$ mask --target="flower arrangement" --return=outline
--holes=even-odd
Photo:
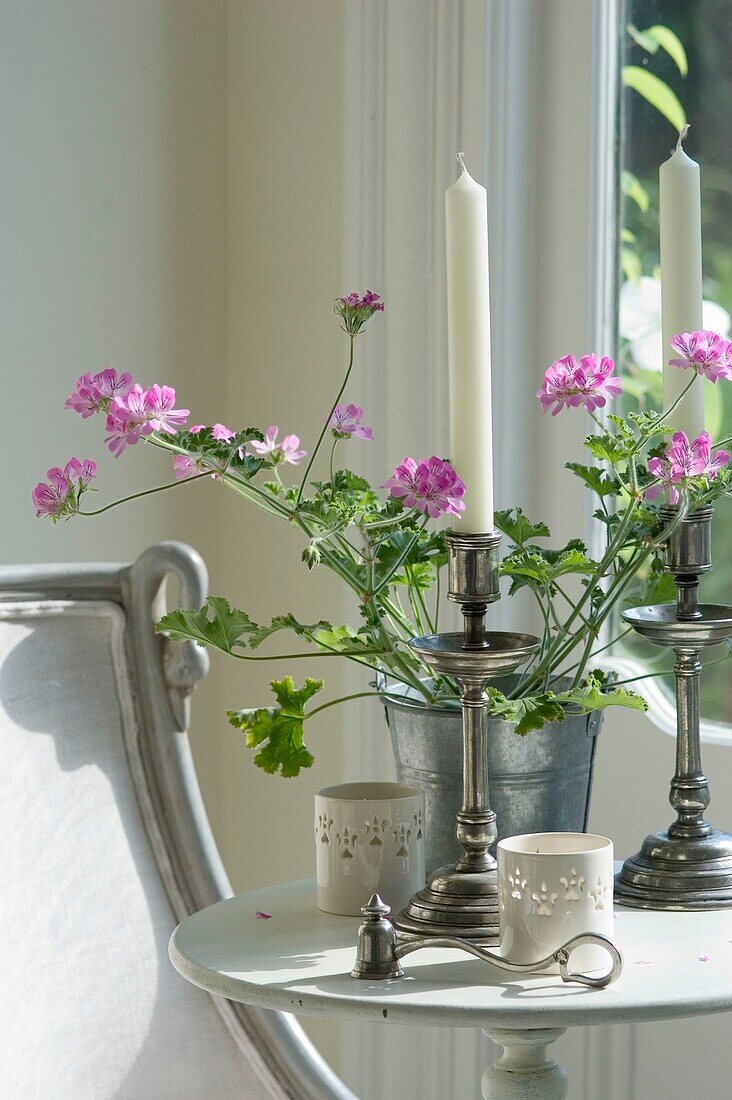
[[[335,465],[340,446],[375,439],[360,406],[342,401],[353,371],[356,342],[368,321],[385,308],[378,294],[368,292],[337,299],[334,307],[348,342],[348,361],[343,380],[309,456],[294,433],[279,439],[279,428],[233,430],[222,424],[186,426],[189,410],[176,408],[175,390],[157,384],[147,388],[112,369],[81,377],[65,406],[85,418],[104,416],[107,447],[116,458],[140,442],[172,454],[173,480],[90,511],[84,505],[97,469],[94,462],[72,458],[63,469],[54,467],[32,493],[37,515],[56,521],[76,515],[93,516],[133,499],[207,477],[223,484],[273,517],[298,526],[305,540],[301,558],[308,569],[327,567],[356,594],[361,617],[357,626],[302,622],[290,611],[261,624],[220,596],[209,596],[204,608],[169,612],[155,627],[174,641],[189,639],[242,660],[263,659],[253,653],[275,633],[286,632],[299,641],[296,652],[271,656],[275,661],[341,657],[406,688],[428,707],[458,698],[452,681],[434,677],[408,645],[410,637],[439,630],[441,575],[447,561],[445,538],[432,522],[448,515],[459,523],[467,488],[448,461],[435,456],[425,459],[405,458],[376,492],[361,475]],[[565,356],[548,367],[537,395],[545,413],[584,408],[598,428],[584,442],[594,462],[566,464],[597,498],[596,518],[604,530],[604,549],[596,560],[578,538],[557,549],[546,545],[551,529],[517,508],[497,512],[494,523],[511,544],[500,568],[513,593],[525,588],[534,596],[544,625],[540,651],[511,690],[489,689],[489,711],[515,724],[518,735],[562,719],[567,708],[584,713],[613,705],[644,709],[642,698],[595,667],[595,658],[619,639],[606,640],[602,630],[620,601],[651,602],[673,598],[673,582],[663,571],[660,553],[665,540],[689,510],[730,492],[729,453],[713,446],[706,432],[693,440],[667,426],[668,417],[700,375],[714,382],[732,379],[732,343],[706,330],[675,337],[673,365],[692,373],[686,389],[671,407],[661,414],[598,415],[622,389],[611,358]],[[373,688],[307,708],[324,683],[308,677],[299,688],[290,675],[271,681],[274,706],[229,711],[229,722],[244,733],[258,767],[292,777],[314,760],[304,738],[304,724],[325,709],[350,699],[380,693]],[[309,479],[327,437],[330,442],[327,476]],[[663,497],[679,506],[672,522],[664,526],[656,501]]]

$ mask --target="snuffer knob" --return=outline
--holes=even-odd
[[[389,917],[391,909],[375,892],[361,910],[365,919],[359,928],[356,961],[351,977],[363,979],[377,979],[398,978],[403,976],[403,971],[395,954],[396,940],[396,931]]]

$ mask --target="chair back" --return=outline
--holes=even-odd
[[[0,1023],[4,1049],[0,1065],[0,1096],[15,1100],[147,1100],[245,1097],[249,1100],[354,1100],[289,1016],[246,1008],[209,996],[180,979],[168,961],[166,944],[174,927],[184,916],[231,893],[205,814],[188,744],[188,696],[209,665],[206,652],[190,642],[175,646],[153,632],[153,621],[162,613],[166,577],[178,576],[182,606],[202,606],[208,581],[202,560],[189,548],[172,542],[150,548],[131,566],[37,566],[0,568],[0,818],[2,822],[0,936],[4,951]]]

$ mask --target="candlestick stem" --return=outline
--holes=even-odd
[[[456,821],[456,836],[464,852],[455,864],[435,870],[424,890],[417,893],[394,921],[401,937],[456,936],[489,946],[498,942],[497,864],[490,850],[498,835],[495,811],[490,808],[487,759],[488,743],[486,683],[493,677],[513,672],[539,648],[539,639],[529,635],[485,631],[487,606],[498,598],[498,547],[501,536],[496,532],[461,535],[453,531],[446,534],[449,557],[449,599],[462,605],[464,632],[414,639],[410,644],[423,660],[440,674],[455,677],[459,688],[463,726],[463,800]]]
[[[700,725],[700,679],[702,671],[700,656],[704,648],[726,641],[732,634],[732,607],[698,604],[699,577],[712,568],[710,537],[712,508],[705,505],[684,517],[670,538],[665,553],[665,569],[674,576],[677,588],[677,604],[635,608],[623,616],[637,632],[657,645],[673,648],[677,720],[676,769],[670,785],[669,800],[678,817],[668,830],[647,837],[639,853],[626,861],[616,880],[615,895],[620,904],[649,909],[696,910],[732,907],[732,835],[714,829],[703,816],[710,802],[709,783],[702,769]],[[677,507],[662,506],[660,516],[665,525],[674,520]]]

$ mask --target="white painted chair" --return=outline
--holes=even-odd
[[[174,646],[153,633],[152,622],[161,612],[165,579],[172,573],[180,582],[182,606],[201,606],[207,587],[205,566],[192,549],[170,542],[150,548],[132,565],[0,567],[0,953],[2,960],[0,983],[0,1096],[5,1100],[189,1100],[241,1098],[252,1100],[355,1100],[328,1068],[290,1015],[255,1011],[203,994],[181,979],[169,963],[166,946],[173,927],[185,915],[232,893],[209,828],[189,752],[187,696],[209,666],[206,653],[192,643]]]

